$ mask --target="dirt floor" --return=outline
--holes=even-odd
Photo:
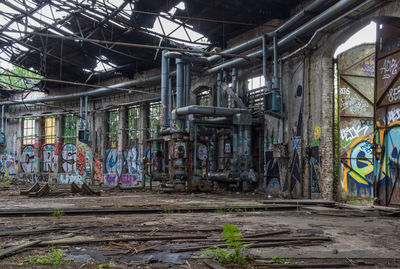
[[[89,196],[68,193],[67,187],[52,187],[50,193],[58,196],[34,197],[19,194],[19,190],[27,186],[11,186],[0,191],[0,221],[1,253],[15,246],[31,243],[31,245],[7,254],[0,262],[0,268],[273,268],[333,268],[342,267],[365,268],[400,268],[400,224],[397,209],[377,208],[368,203],[354,206],[312,200],[282,201],[265,200],[264,194],[183,194],[142,191],[103,191],[100,196]],[[252,262],[244,265],[218,264],[206,257],[200,257],[205,252],[198,249],[223,244],[220,234],[225,224],[234,224],[242,230],[244,241],[254,244],[246,253],[256,255]],[[33,257],[46,256],[55,249],[62,249],[62,257],[55,260],[64,264],[58,265],[36,264]],[[84,210],[77,213],[76,209]]]

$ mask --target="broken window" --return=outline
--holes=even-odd
[[[25,118],[23,122],[23,144],[26,145],[32,145],[34,144],[35,134],[35,119],[31,118]]]
[[[197,104],[201,106],[210,106],[210,90],[208,89],[204,91],[203,91],[197,95]]]
[[[54,144],[55,142],[55,117],[45,117],[45,144]]]
[[[73,115],[68,115],[64,117],[64,121],[63,123],[64,127],[63,130],[63,135],[64,143],[72,143],[72,144],[76,143],[77,135],[77,117]]]
[[[128,137],[130,140],[134,140],[139,139],[139,135],[140,133],[139,129],[140,111],[140,107],[138,106],[135,106],[128,108]]]
[[[159,102],[155,103],[150,103],[149,124],[149,134],[151,138],[155,138],[157,136],[157,132],[158,126],[162,125],[161,124],[161,103]]]
[[[113,111],[109,111],[108,123],[109,127],[108,134],[108,138],[109,146],[112,148],[116,148],[118,144],[118,130],[119,114],[119,110],[111,110]]]
[[[253,112],[255,111],[259,111],[264,109],[264,96],[267,91],[265,87],[265,81],[264,76],[257,76],[247,80],[247,84],[248,92],[247,97],[249,106]]]

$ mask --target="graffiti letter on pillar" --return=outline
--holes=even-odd
[[[55,165],[54,156],[55,150],[54,145],[48,144],[43,147],[43,172],[51,173],[55,171]]]
[[[76,146],[73,144],[65,144],[62,149],[62,153],[61,155],[62,159],[61,160],[63,171],[66,173],[75,173],[76,171],[77,150]]]
[[[22,171],[25,173],[34,173],[35,154],[35,151],[33,146],[32,145],[28,145],[23,148],[21,156],[21,161],[20,159]]]

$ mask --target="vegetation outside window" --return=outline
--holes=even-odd
[[[161,103],[159,102],[155,103],[151,103],[150,105],[149,125],[149,134],[151,138],[155,138],[157,135],[157,126],[160,126],[161,124]]]
[[[26,145],[32,145],[34,144],[35,134],[35,119],[31,118],[25,118],[23,122],[23,144]]]
[[[108,120],[109,129],[108,132],[108,138],[109,146],[112,148],[116,148],[118,144],[118,129],[119,115],[119,111],[117,110],[111,110],[113,111],[109,111]]]
[[[128,138],[131,140],[139,139],[139,127],[140,111],[140,107],[138,106],[134,106],[129,108],[128,109]]]
[[[69,115],[64,117],[64,121],[63,123],[64,129],[63,131],[64,143],[72,143],[72,144],[76,143],[77,135],[77,117],[73,115]]]

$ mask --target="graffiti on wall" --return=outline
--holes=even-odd
[[[266,151],[265,154],[265,160],[266,160],[264,169],[266,178],[266,190],[268,194],[272,194],[274,195],[279,194],[281,190],[280,177],[279,159],[273,157],[273,152],[271,151]]]
[[[61,150],[61,164],[62,168],[65,173],[76,173],[77,150],[76,145],[69,143],[63,146]]]
[[[59,183],[62,184],[73,184],[71,183],[79,184],[83,184],[84,182],[84,176],[83,176],[79,174],[59,174]]]
[[[33,184],[36,183],[48,183],[49,179],[49,175],[47,174],[23,174],[22,177],[23,181],[25,181]]]
[[[15,154],[9,154],[6,152],[2,152],[0,156],[0,174],[2,174],[6,176],[12,176],[17,175],[17,160],[15,156]]]
[[[120,184],[124,186],[133,186],[139,181],[137,176],[132,174],[124,174],[120,175],[106,175],[105,185],[115,185]]]
[[[105,174],[120,175],[121,173],[121,161],[118,152],[117,148],[107,149],[106,155],[104,161]]]
[[[350,194],[359,196],[368,197],[372,196],[372,187],[374,179],[373,150],[373,142],[371,137],[361,137],[353,141],[348,150],[346,159],[342,159],[342,188],[345,192]]]
[[[311,193],[313,194],[317,194],[321,193],[320,188],[319,182],[320,168],[320,159],[319,146],[312,146],[310,149],[311,172]]]
[[[43,150],[43,172],[50,173],[51,173],[55,172],[56,168],[55,159],[55,146],[50,144],[46,144],[48,145],[44,145]]]
[[[104,180],[103,177],[103,163],[99,157],[97,152],[95,152],[93,160],[94,167],[93,168],[94,176],[94,180],[100,182],[98,183],[102,184]]]
[[[35,150],[33,146],[31,145],[27,145],[22,149],[21,158],[20,162],[22,171],[25,173],[34,173],[35,165],[35,158],[36,160],[35,154]]]

